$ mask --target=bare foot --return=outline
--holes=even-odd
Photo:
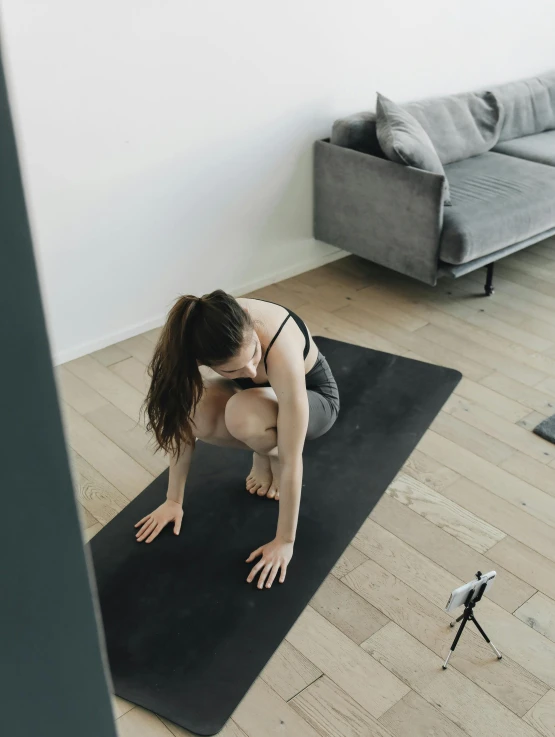
[[[272,456],[270,459],[270,464],[272,475],[272,482],[270,487],[267,493],[267,497],[279,501],[279,492],[280,480],[281,468],[280,464],[279,459]]]
[[[260,496],[266,495],[272,483],[272,474],[269,457],[261,455],[255,452],[253,455],[253,467],[246,481],[246,489],[252,494],[256,493]]]

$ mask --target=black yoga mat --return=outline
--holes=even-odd
[[[90,542],[93,557],[111,671],[116,694],[157,713],[195,733],[210,736],[221,729],[377,503],[459,381],[461,375],[455,371],[317,336],[316,342],[329,362],[340,388],[341,410],[334,427],[324,436],[305,444],[302,501],[295,549],[285,583],[262,591],[245,581],[253,565],[244,563],[250,552],[275,538],[278,502],[250,495],[244,487],[251,465],[250,453],[198,443],[187,484],[190,495],[179,538],[168,528],[150,545],[135,542],[134,524],[164,500],[169,472],[164,472]]]

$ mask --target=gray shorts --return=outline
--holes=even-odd
[[[324,355],[319,351],[315,366],[305,375],[309,409],[309,419],[306,437],[307,440],[318,438],[323,435],[331,428],[338,416],[340,405],[338,388],[330,367]],[[243,390],[251,388],[270,387],[270,383],[258,384],[254,383],[250,378],[233,379],[234,384],[238,386]]]
[[[306,438],[308,440],[317,438],[323,435],[332,427],[336,420],[340,409],[340,403],[338,387],[329,365],[324,355],[319,351],[315,365],[306,375],[306,383],[309,407],[309,420]]]

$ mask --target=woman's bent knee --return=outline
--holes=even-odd
[[[231,435],[237,439],[245,442],[265,435],[269,428],[269,417],[264,416],[269,413],[263,411],[263,406],[259,398],[251,398],[247,397],[242,393],[237,394],[228,401],[225,411],[225,420],[226,426]]]
[[[245,403],[238,393],[229,400],[226,405],[224,418],[226,426],[230,434],[237,439],[243,441],[251,434],[255,428],[250,415],[246,410]]]

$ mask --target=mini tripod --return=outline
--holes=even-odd
[[[442,667],[445,671],[450,658],[454,651],[462,634],[464,627],[469,620],[473,621],[479,632],[492,649],[499,660],[503,657],[490,640],[474,616],[473,609],[481,599],[488,582],[484,582],[479,588],[478,592],[475,598],[473,599],[476,589],[472,589],[468,595],[464,605],[465,606],[464,613],[454,621],[450,623],[450,627],[454,627],[457,622],[462,622],[456,635],[448,655]],[[482,574],[479,570],[476,575],[477,579],[481,580]]]

